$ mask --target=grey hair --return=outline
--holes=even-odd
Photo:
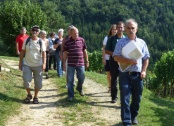
[[[130,23],[132,22],[136,24],[134,25],[136,25],[138,29],[138,24],[135,19],[134,19],[130,18],[132,19],[127,19],[125,22],[125,26],[126,26]]]
[[[70,32],[77,30],[78,32],[78,29],[74,26],[70,28]]]
[[[47,34],[45,30],[41,30],[40,33],[40,35],[45,34]]]

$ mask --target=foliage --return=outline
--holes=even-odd
[[[170,51],[168,52],[163,54],[161,58],[158,62],[157,61],[154,68],[154,72],[156,77],[153,78],[152,84],[151,88],[159,95],[166,97],[166,96],[173,97],[174,97],[174,71],[173,73],[174,69],[173,65],[174,63],[174,51]]]
[[[88,52],[89,66],[88,71],[102,72],[104,67],[103,68],[102,59],[102,52],[100,51],[93,51],[95,52],[91,53]]]
[[[24,26],[28,29],[29,29],[34,25],[38,25],[42,28],[40,29],[47,29],[47,18],[45,14],[43,12],[40,7],[37,3],[31,3],[30,1],[26,0],[19,2],[16,0],[12,0],[14,1],[6,0],[0,7],[0,18],[4,20],[0,20],[0,28],[1,30],[0,35],[3,42],[3,44],[5,44],[6,45],[5,52],[9,52],[11,54],[15,54],[15,43],[14,45],[15,38],[19,33],[19,29],[23,26]]]

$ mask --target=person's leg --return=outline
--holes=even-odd
[[[118,67],[118,63],[115,61],[114,60],[111,56],[110,59],[110,67],[111,81],[111,93],[112,101],[110,102],[115,103],[117,99],[117,90],[118,92],[117,83],[117,79],[119,72]]]
[[[62,63],[60,59],[59,53],[57,52],[55,52],[55,56],[57,63],[56,62],[57,66],[57,74],[60,78],[61,77],[63,73],[62,74],[62,69],[61,65]]]
[[[53,55],[50,55],[49,58],[49,69],[51,69],[52,59],[53,59]]]
[[[85,77],[84,70],[85,72],[85,67],[83,66],[78,66],[77,68],[76,66],[77,75],[78,83],[77,84],[77,88],[76,89],[80,92],[78,93],[82,92],[82,86],[84,82]]]
[[[111,80],[110,69],[109,60],[106,60],[106,63],[104,67],[107,75],[108,87],[108,92],[112,91],[111,90]]]
[[[131,111],[131,119],[134,120],[138,114],[139,109],[140,105],[141,97],[142,97],[143,87],[143,82],[140,77],[140,72],[139,74],[131,76],[131,85],[132,99],[130,107]]]
[[[120,71],[119,80],[120,91],[121,111],[121,118],[124,125],[131,125],[131,119],[130,104],[129,106],[130,100],[131,90],[130,81],[129,77],[127,73],[121,73]]]
[[[47,50],[46,52],[46,67],[45,71],[46,75],[46,79],[50,77],[48,75],[49,63],[49,54]]]
[[[111,78],[110,71],[107,71],[107,75],[108,87],[108,92],[112,91],[111,90]]]
[[[74,86],[73,85],[74,79],[75,67],[67,66],[67,74],[68,88],[68,98],[73,98],[74,96]]]
[[[42,87],[42,66],[38,66],[40,67],[32,67],[34,78],[34,85],[35,83],[34,91],[35,89],[34,99],[33,100],[37,98],[38,98],[38,93],[39,91]],[[34,104],[34,101],[33,102]]]
[[[53,57],[53,67],[55,71],[57,69],[57,65],[56,56],[55,55],[57,54],[54,54]],[[60,59],[60,58],[59,57],[59,59]]]
[[[31,98],[32,98],[32,96],[30,90],[30,84],[32,80],[32,71],[29,66],[23,65],[23,83],[25,88],[27,92],[27,98],[25,100],[26,103],[29,103]]]

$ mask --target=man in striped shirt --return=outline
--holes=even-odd
[[[78,82],[76,90],[78,91],[81,96],[84,96],[83,89],[82,91],[82,86],[84,82],[85,77],[84,73],[85,69],[85,65],[87,67],[89,67],[89,64],[87,52],[87,47],[84,39],[80,37],[79,38],[79,33],[77,28],[76,27],[72,27],[70,30],[71,37],[65,41],[63,50],[64,56],[63,54],[64,71],[66,70],[66,66],[65,62],[68,57],[67,75],[68,87],[68,100],[71,101],[74,97],[74,84],[73,86],[74,79],[75,69],[77,73],[77,76]]]

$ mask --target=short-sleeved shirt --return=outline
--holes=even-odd
[[[27,34],[23,35],[21,34],[17,36],[16,39],[16,43],[18,43],[19,52],[21,52],[23,43],[29,36]]]
[[[109,37],[109,38],[106,45],[105,50],[107,50],[113,52],[114,52],[115,46],[119,39],[122,39],[120,38],[116,35],[115,36]],[[125,38],[124,34],[122,37],[123,38]]]
[[[58,38],[56,38],[53,44],[54,44],[54,45],[59,43],[60,42],[64,41],[62,40],[61,40]],[[61,44],[56,48],[56,52],[58,53],[62,50],[61,49],[62,44]]]
[[[67,42],[66,40],[64,46],[63,51],[67,51],[68,61],[68,66],[73,66],[71,67],[78,66],[84,66],[84,50],[88,48],[87,47],[84,39],[80,37],[79,36],[76,40],[72,39],[72,38],[71,36],[68,40],[67,38]]]
[[[22,49],[23,50],[27,51],[25,52],[24,63],[24,64],[31,67],[37,67],[42,65],[43,64],[42,55],[42,51],[46,51],[46,47],[44,42],[41,40],[42,44],[41,45],[41,49],[40,48],[39,39],[41,38],[36,39],[38,40],[34,40],[30,39],[30,40],[27,44],[26,46],[26,40],[23,44]],[[41,50],[41,52],[39,51]]]
[[[106,36],[103,41],[103,45],[106,46],[108,38],[108,36]],[[105,60],[109,60],[110,56],[111,55],[105,54]]]
[[[148,48],[144,40],[141,39],[136,37],[136,39],[132,41],[133,40],[130,40],[127,36],[126,38],[120,39],[116,45],[113,55],[113,56],[118,55],[118,56],[122,56],[122,49],[124,46],[130,42],[135,42],[135,43],[139,49],[142,53],[142,58],[141,58],[137,60],[137,64],[135,65],[133,65],[128,68],[127,68],[125,72],[141,72],[142,68],[142,61],[146,59],[150,58],[150,54],[149,53]],[[120,71],[120,68],[119,69]]]

